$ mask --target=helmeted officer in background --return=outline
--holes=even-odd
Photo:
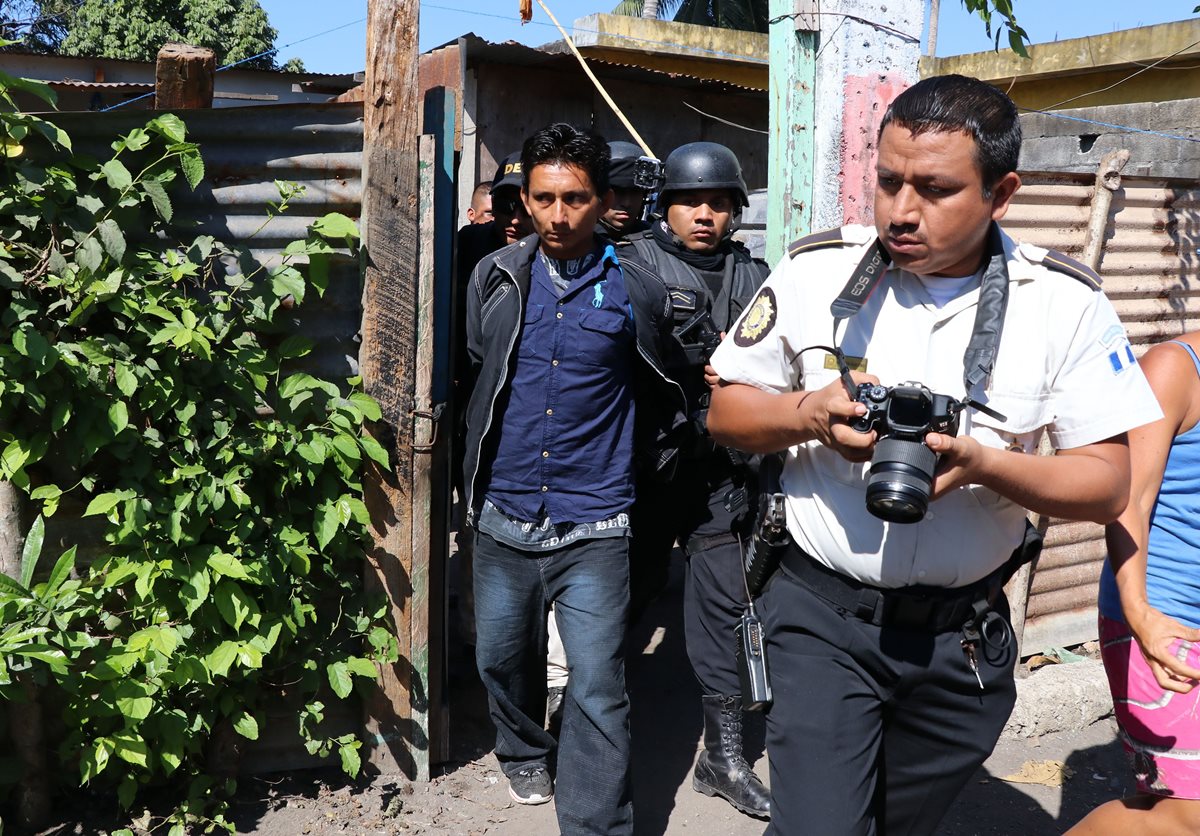
[[[642,149],[634,143],[623,141],[609,141],[611,157],[609,176],[614,195],[613,205],[600,219],[596,232],[618,245],[624,244],[631,235],[649,230],[649,224],[643,220],[647,191],[635,184],[635,166],[643,154]]]
[[[770,270],[731,237],[749,200],[738,159],[729,148],[709,141],[681,145],[667,157],[658,207],[661,217],[620,252],[630,281],[656,277],[667,285],[673,304],[676,338],[684,345],[676,366],[667,370],[685,390],[692,419],[690,438],[683,446],[674,480],[664,484],[641,478],[632,517],[635,535],[631,547],[631,621],[665,585],[670,554],[677,539],[689,557],[685,593],[685,633],[688,655],[703,692],[704,746],[693,775],[694,790],[727,799],[735,808],[754,816],[769,816],[769,795],[743,756],[741,691],[735,660],[735,627],[746,605],[739,539],[747,525],[753,500],[753,478],[747,458],[714,444],[704,428],[710,388],[705,378],[709,352],[751,301]]]

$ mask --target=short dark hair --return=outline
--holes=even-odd
[[[1008,96],[998,89],[975,78],[951,74],[924,79],[901,93],[886,110],[879,129],[879,137],[887,126],[893,123],[908,130],[914,135],[930,132],[963,132],[972,137],[976,144],[976,159],[981,172],[985,197],[990,197],[993,186],[1005,175],[1017,169],[1022,137],[1017,107]]]
[[[554,123],[540,130],[524,142],[521,155],[523,189],[528,190],[530,175],[536,165],[576,165],[587,173],[598,195],[603,196],[609,191],[610,150],[605,140],[598,135],[575,127],[566,123]]]

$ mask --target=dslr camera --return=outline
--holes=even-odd
[[[866,506],[873,515],[892,523],[914,523],[922,519],[927,511],[937,456],[924,442],[925,434],[932,432],[954,436],[958,430],[960,413],[968,405],[980,406],[972,401],[960,401],[946,395],[936,394],[920,383],[908,382],[893,387],[867,383],[858,384],[852,398],[867,407],[868,412],[850,425],[859,432],[877,431],[878,440],[874,450],[866,493]]]

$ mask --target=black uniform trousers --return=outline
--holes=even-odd
[[[1008,641],[980,645],[977,656],[982,688],[968,664],[958,628],[940,632],[873,624],[817,595],[783,567],[770,580],[758,606],[765,628],[773,701],[766,718],[772,800],[769,833],[781,836],[922,836],[933,833],[956,796],[993,749],[1015,702],[1014,666],[1016,649],[1003,596],[996,606]]]
[[[671,483],[639,482],[636,502],[631,513],[632,539],[630,549],[631,625],[665,584],[672,547],[678,539],[688,556],[684,595],[685,642],[689,658],[704,694],[734,695],[741,692],[735,660],[735,628],[746,606],[739,537],[750,513],[742,508],[731,512],[725,505],[734,486],[732,465],[723,451],[718,450],[708,457],[684,460]]]

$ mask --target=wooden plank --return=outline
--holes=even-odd
[[[371,514],[374,545],[367,556],[366,588],[383,590],[389,601],[403,658],[382,670],[378,687],[365,702],[369,764],[380,773],[428,774],[428,741],[421,711],[414,719],[413,705],[426,701],[425,684],[414,672],[423,660],[413,657],[413,532],[412,528],[413,428],[417,295],[417,130],[418,0],[369,0],[367,36],[367,70],[364,91],[364,177],[363,218],[365,262],[361,362],[365,388],[381,404],[382,418],[373,432],[393,457],[394,471],[388,474],[373,473],[364,484],[367,505]]]
[[[428,729],[430,705],[429,692],[431,657],[434,653],[430,645],[430,602],[435,593],[430,586],[431,504],[432,449],[437,427],[432,401],[433,373],[435,354],[434,326],[435,294],[434,276],[435,209],[436,143],[434,136],[424,135],[419,140],[419,202],[416,348],[412,482],[412,595],[410,606],[412,676],[412,726]],[[415,780],[428,781],[430,760],[428,750],[416,764]],[[424,690],[418,687],[418,683],[426,683]]]
[[[211,49],[169,42],[158,51],[156,64],[155,107],[160,110],[201,109],[211,108],[214,94],[215,56]]]

